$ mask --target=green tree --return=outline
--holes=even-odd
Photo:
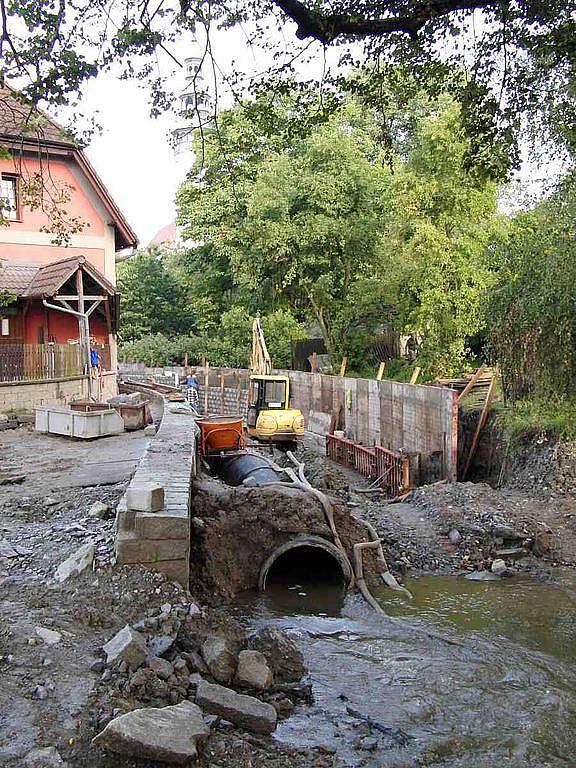
[[[140,252],[130,259],[120,264],[118,270],[118,286],[121,293],[122,307],[120,332],[123,338],[128,341],[136,340],[146,335],[159,333],[174,334],[185,333],[194,327],[193,316],[186,311],[183,290],[174,276],[167,270],[165,256],[159,248],[152,248]]]

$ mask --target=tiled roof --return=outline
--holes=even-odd
[[[114,286],[93,266],[82,256],[62,260],[41,266],[27,288],[22,295],[26,297],[46,297],[54,295],[58,290],[77,270],[80,265],[88,273],[108,292],[113,294],[117,292]]]
[[[39,264],[12,262],[3,261],[0,265],[0,290],[16,296],[23,295],[26,289],[39,271],[41,265]]]
[[[73,141],[63,128],[42,111],[25,102],[20,95],[8,87],[0,85],[0,136],[19,138],[25,137],[33,141],[41,140],[57,142],[72,147],[78,147],[77,143]]]
[[[60,288],[77,270],[80,265],[108,294],[117,294],[117,289],[92,265],[82,256],[61,260],[50,264],[24,263],[2,260],[0,264],[0,291],[28,298],[35,298],[50,297],[57,293]]]

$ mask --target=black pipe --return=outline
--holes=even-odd
[[[211,467],[225,483],[232,486],[249,485],[255,485],[263,483],[277,482],[283,480],[282,475],[275,470],[265,458],[254,454],[242,454],[233,456],[216,456],[206,457]]]

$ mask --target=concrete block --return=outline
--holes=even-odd
[[[139,482],[132,482],[128,488],[126,496],[128,509],[146,512],[156,512],[162,510],[164,506],[164,487],[158,483],[137,481]]]
[[[122,564],[131,563],[149,563],[161,560],[173,560],[186,558],[188,554],[188,544],[187,540],[172,539],[160,540],[141,539],[133,533],[118,533],[116,540],[116,555],[118,563]]]
[[[189,524],[188,515],[186,510],[182,510],[182,514],[177,515],[165,513],[158,513],[152,514],[140,513],[136,515],[134,531],[142,538],[158,540],[173,539],[187,539],[189,534]]]

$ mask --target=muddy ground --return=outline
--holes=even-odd
[[[114,715],[151,702],[131,687],[129,679],[102,669],[101,647],[122,625],[160,616],[167,603],[180,615],[185,615],[192,596],[157,575],[140,568],[113,566],[113,512],[148,441],[141,433],[129,433],[87,444],[39,434],[26,427],[0,433],[0,539],[4,542],[0,554],[0,765],[22,768],[24,756],[33,746],[55,746],[71,768],[151,767],[155,764],[109,756],[90,746],[90,740]],[[303,448],[309,479],[335,496],[354,515],[370,520],[381,534],[390,567],[399,573],[458,573],[487,569],[505,551],[516,551],[505,559],[510,575],[517,569],[531,569],[545,576],[549,566],[557,562],[576,564],[576,520],[571,497],[536,498],[521,490],[495,490],[484,484],[437,485],[417,490],[402,503],[390,505],[376,494],[357,493],[354,488],[366,488],[368,482]],[[322,767],[336,764],[323,744],[296,752],[267,737],[254,736],[217,722],[201,762],[210,768],[234,766]],[[53,578],[58,564],[88,540],[97,544],[93,570],[62,585]],[[237,629],[227,621],[226,606],[206,606],[202,622],[193,633],[188,620],[182,620],[178,642],[216,626],[232,636]],[[49,645],[38,636],[37,628],[54,630],[61,635],[56,645]],[[91,517],[89,511],[95,501],[105,502],[111,511],[102,517]],[[162,691],[161,702],[174,703],[169,691]]]

